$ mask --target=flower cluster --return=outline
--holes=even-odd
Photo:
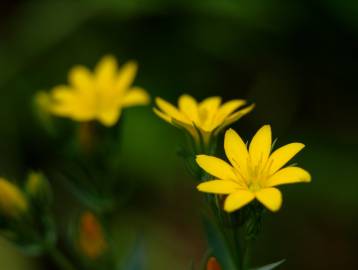
[[[297,166],[285,166],[293,157],[305,147],[302,143],[294,142],[281,147],[273,151],[271,125],[265,125],[258,130],[249,144],[244,142],[240,135],[232,129],[226,130],[224,138],[224,149],[228,161],[218,158],[217,140],[222,132],[229,126],[253,110],[254,104],[247,106],[247,101],[240,99],[232,100],[222,104],[221,97],[209,97],[198,103],[191,95],[186,94],[179,97],[178,108],[158,97],[154,111],[161,119],[185,131],[192,139],[191,150],[182,152],[187,154],[182,155],[199,182],[197,189],[201,192],[215,195],[205,197],[211,214],[219,225],[219,230],[225,241],[223,246],[228,248],[226,257],[219,263],[226,263],[224,268],[244,270],[251,269],[248,260],[249,241],[254,239],[260,230],[262,213],[264,208],[274,212],[278,211],[282,204],[282,195],[277,186],[287,184],[311,181],[311,176],[307,171]],[[206,269],[219,270],[221,266],[214,256],[207,261]],[[265,266],[261,269],[272,269],[282,264],[284,260]],[[212,239],[212,230],[207,228],[208,240]],[[230,229],[225,228],[229,222]],[[217,245],[214,241],[211,245]]]
[[[250,269],[247,262],[247,242],[258,230],[263,208],[275,212],[279,210],[282,204],[282,195],[277,186],[287,184],[311,181],[311,175],[305,170],[295,165],[287,165],[294,156],[305,147],[302,143],[294,142],[273,150],[271,126],[266,124],[258,130],[250,142],[246,143],[238,133],[228,127],[253,110],[255,106],[242,99],[236,99],[225,102],[219,96],[209,97],[200,102],[187,93],[179,97],[177,107],[159,97],[155,99],[154,113],[165,121],[183,130],[191,140],[189,155],[186,161],[199,171],[197,188],[200,192],[212,194],[205,196],[209,212],[216,219],[215,223],[226,240],[219,257],[214,251],[205,258],[202,269],[213,270],[227,269],[227,265],[234,265],[234,269],[245,270]],[[64,178],[74,195],[82,205],[73,225],[75,234],[72,248],[79,252],[80,257],[90,269],[96,268],[97,263],[104,263],[98,269],[117,269],[119,264],[111,238],[109,224],[118,205],[118,198],[128,196],[128,192],[118,188],[117,178],[119,168],[115,151],[119,136],[113,128],[120,118],[123,109],[132,106],[149,104],[150,98],[148,94],[142,87],[132,86],[137,72],[137,64],[131,61],[118,68],[116,59],[112,56],[104,56],[92,72],[84,66],[76,66],[71,69],[68,76],[68,85],[58,85],[49,92],[39,92],[35,99],[41,113],[40,117],[47,121],[53,116],[64,117],[80,123],[78,129],[75,123],[77,137],[69,139],[63,160],[69,163],[82,158],[81,165],[73,164],[63,170],[69,173]],[[51,186],[43,174],[33,172],[28,175],[24,185],[17,185],[0,177],[0,230],[7,232],[6,236],[20,247],[26,246],[29,254],[49,254],[60,268],[66,270],[76,269],[78,262],[74,263],[63,254],[58,247],[58,233],[53,216]],[[217,143],[223,134],[226,159],[220,158]],[[237,232],[245,227],[243,235]],[[263,269],[273,269],[272,265]],[[273,264],[279,265],[282,261]]]
[[[284,184],[302,182],[309,182],[311,178],[309,173],[303,169],[295,166],[281,168],[305,146],[301,143],[292,143],[282,147],[271,153],[272,147],[272,137],[270,125],[265,125],[256,133],[248,147],[237,133],[233,129],[226,130],[224,144],[225,152],[230,164],[223,160],[216,157],[202,154],[196,157],[197,164],[214,179],[202,183],[197,186],[199,191],[213,194],[226,195],[224,206],[224,211],[233,212],[252,202],[255,198],[271,211],[276,211],[280,209],[282,202],[281,192],[275,187]],[[188,95],[182,95],[179,99],[177,108],[160,98],[155,99],[158,108],[154,108],[154,112],[162,119],[174,125],[185,129],[197,143],[202,138],[205,144],[209,144],[211,136],[215,136],[226,127],[239,119],[253,109],[254,105],[242,107],[248,103],[241,99],[229,101],[221,105],[221,97],[210,97],[199,103],[192,97]]]

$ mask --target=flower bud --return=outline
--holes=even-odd
[[[26,198],[23,193],[17,186],[3,178],[0,178],[0,213],[5,216],[11,218],[18,218],[22,214],[28,210],[28,203]]]
[[[36,202],[47,205],[51,200],[51,191],[50,186],[47,180],[43,174],[35,172],[31,172],[28,176],[26,184],[26,190],[30,198],[34,200]]]
[[[207,263],[207,265],[206,270],[221,270],[221,266],[220,265],[215,257],[210,257]]]
[[[42,111],[47,113],[50,111],[50,107],[51,103],[49,94],[44,91],[40,91],[35,95],[34,100],[35,104],[37,108],[38,109]]]
[[[82,254],[91,259],[96,259],[102,255],[106,251],[107,245],[104,235],[102,227],[98,219],[93,213],[87,211],[82,214],[80,218],[79,231],[79,248]]]

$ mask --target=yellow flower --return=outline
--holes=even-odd
[[[97,65],[93,73],[84,66],[75,66],[68,74],[69,85],[62,85],[54,87],[50,94],[50,106],[44,96],[40,97],[45,106],[49,108],[50,112],[58,116],[71,118],[73,120],[82,122],[86,121],[97,120],[106,126],[112,126],[117,122],[121,114],[122,108],[149,103],[149,97],[146,91],[139,87],[131,87],[137,71],[137,64],[134,62],[128,62],[120,69],[118,69],[116,59],[112,56],[104,56]]]
[[[15,218],[19,217],[22,213],[26,212],[28,208],[28,203],[22,191],[15,185],[3,178],[0,178],[0,212],[4,215],[8,217]]]
[[[221,97],[211,97],[207,98],[201,102],[197,102],[192,96],[184,94],[185,95],[180,96],[178,102],[178,108],[160,98],[156,98],[156,104],[158,108],[154,108],[154,112],[162,119],[170,123],[184,128],[193,136],[195,140],[199,140],[200,136],[202,137],[205,143],[207,143],[211,135],[216,135],[225,127],[236,121],[249,112],[254,108],[254,105],[249,106],[242,109],[243,106],[248,103],[244,100],[238,99],[229,101],[221,105]]]
[[[86,256],[92,259],[96,259],[104,253],[107,247],[107,244],[104,235],[102,227],[96,216],[92,213],[88,211],[85,211],[80,218],[79,245],[81,252]]]
[[[231,129],[226,132],[224,142],[225,152],[230,164],[222,160],[215,157],[203,155],[198,155],[196,160],[200,167],[216,179],[202,183],[197,186],[198,190],[203,192],[228,195],[225,200],[224,205],[224,210],[228,212],[232,212],[239,209],[254,200],[255,198],[271,211],[277,211],[281,207],[282,201],[282,196],[280,191],[275,187],[282,184],[287,184],[301,182],[311,182],[311,175],[303,169],[295,166],[282,167],[291,159],[305,146],[300,143],[291,143],[276,150],[271,154],[271,127],[265,124],[254,136],[248,148],[241,138],[235,131]]]

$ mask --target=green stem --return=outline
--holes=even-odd
[[[57,264],[60,269],[65,270],[77,270],[69,260],[65,256],[61,251],[54,247],[48,250],[49,254],[53,261]]]
[[[242,266],[241,249],[239,235],[237,229],[238,228],[232,227],[233,235],[234,247],[234,251],[236,263],[238,267],[240,270],[242,269],[241,264]]]
[[[251,245],[250,240],[247,240],[246,238],[245,242],[245,246],[243,251],[243,255],[242,262],[243,262],[242,269],[244,270],[248,270],[249,268],[250,258],[251,254],[250,253],[251,249]]]
[[[200,268],[198,269],[204,270],[206,269],[206,265],[210,257],[211,255],[212,257],[212,252],[209,248],[205,253],[200,263]]]

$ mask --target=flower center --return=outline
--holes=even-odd
[[[259,183],[257,182],[259,181],[250,181],[249,187],[248,185],[250,191],[253,192],[255,192],[261,189],[261,187]]]

